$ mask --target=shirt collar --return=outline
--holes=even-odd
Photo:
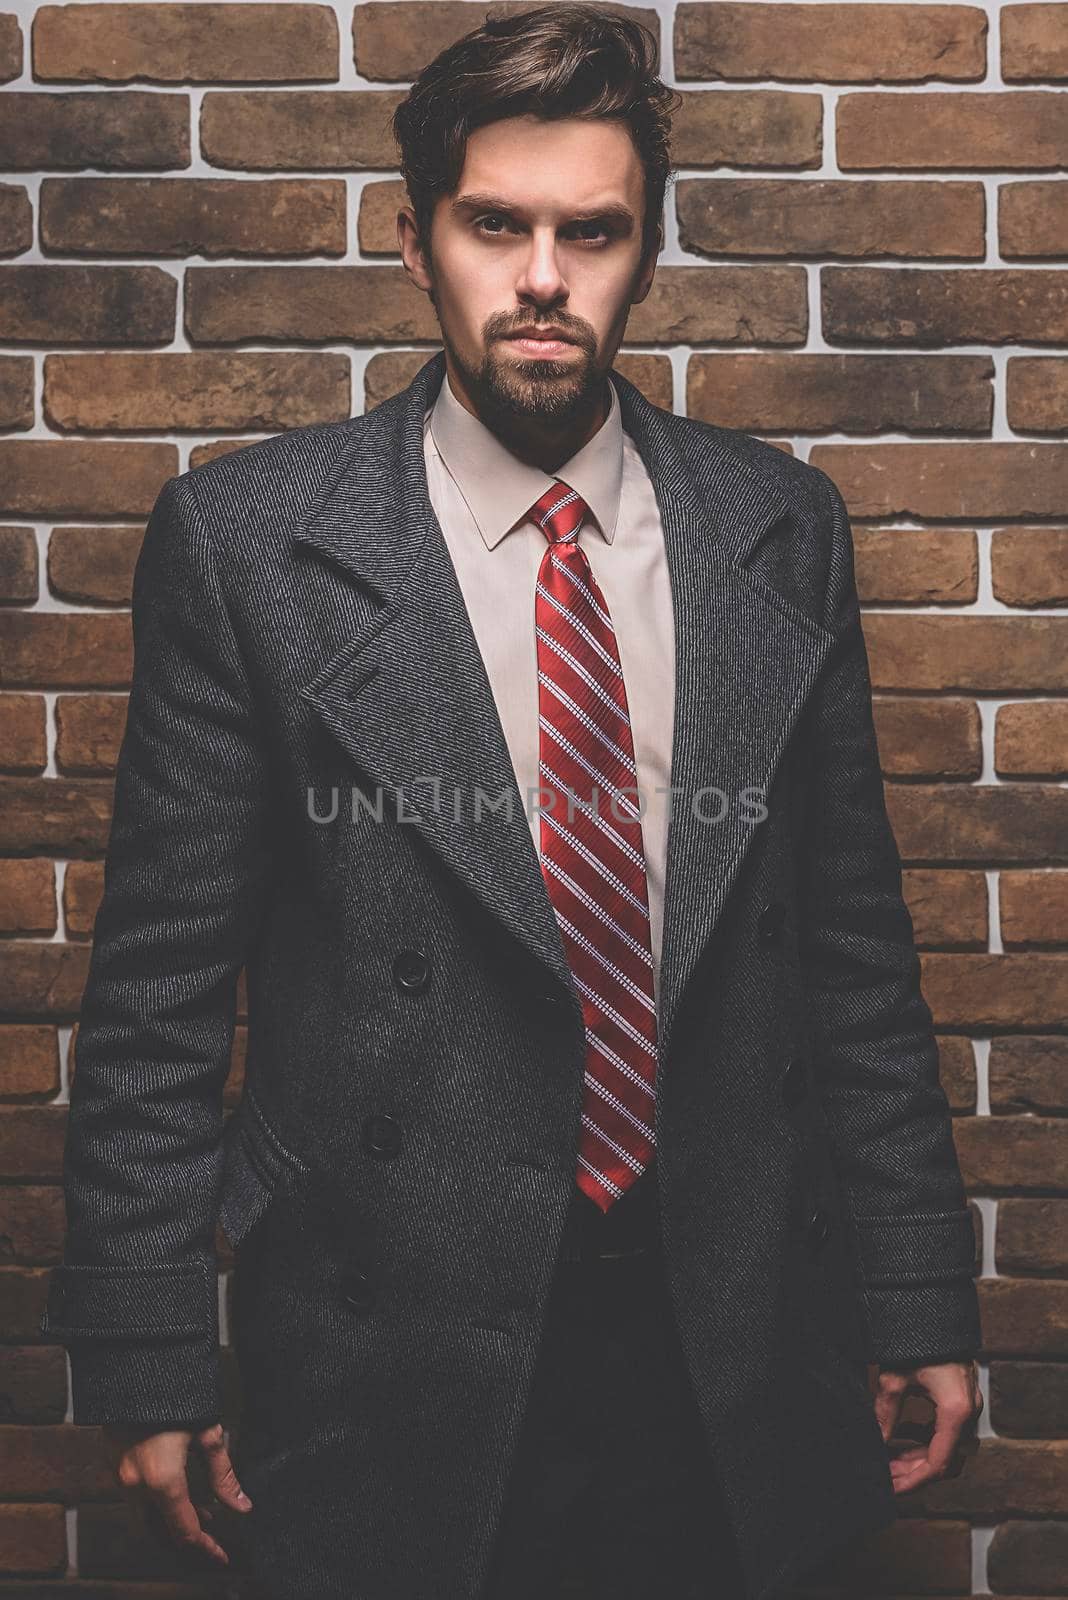
[[[513,528],[524,521],[532,505],[558,476],[583,497],[603,538],[611,544],[617,525],[623,470],[623,431],[619,404],[614,385],[607,379],[611,405],[606,419],[591,439],[552,475],[519,460],[478,417],[471,413],[453,394],[446,371],[437,397],[426,416],[436,449],[460,491],[488,548],[492,548]]]

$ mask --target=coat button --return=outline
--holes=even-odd
[[[411,948],[403,948],[396,954],[393,964],[393,974],[398,986],[406,991],[416,992],[425,988],[430,980],[431,962],[424,952]]]
[[[810,1252],[814,1254],[820,1250],[827,1239],[830,1231],[830,1222],[826,1212],[817,1205],[810,1215],[807,1226],[807,1235]]]
[[[398,1120],[386,1113],[376,1113],[367,1117],[363,1125],[363,1140],[365,1147],[373,1153],[394,1157],[399,1151],[402,1139],[402,1127]]]
[[[763,906],[757,919],[757,934],[759,943],[767,947],[779,943],[785,919],[785,905],[779,901],[773,901]]]
[[[796,1057],[790,1059],[781,1077],[780,1087],[784,1102],[789,1109],[795,1109],[804,1099],[808,1088],[806,1071],[803,1059]]]
[[[374,1294],[368,1273],[363,1268],[352,1268],[342,1277],[340,1288],[343,1302],[354,1310],[367,1310],[373,1302]]]

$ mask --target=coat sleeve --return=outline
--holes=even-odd
[[[234,1032],[237,980],[256,921],[264,874],[264,752],[249,684],[220,583],[207,526],[199,515],[190,474],[168,480],[158,494],[135,567],[132,602],[134,661],[126,724],[117,762],[113,817],[77,1036],[63,1163],[67,1231],[62,1264],[53,1269],[41,1331],[62,1341],[71,1356],[74,1422],[156,1421],[190,1425],[218,1417],[220,1406],[215,1225],[222,1174],[223,1094]]]
[[[872,712],[870,675],[856,588],[851,528],[843,497],[829,476],[819,472],[830,503],[831,535],[826,621],[837,636],[811,709],[811,808],[807,821],[800,937],[802,971],[815,1029],[815,1072],[852,1235],[870,1361],[905,1365],[938,1351],[979,1352],[981,1337],[975,1273],[975,1236],[955,1149],[948,1103],[941,1085],[932,1015],[922,995],[912,920],[902,893],[900,857],[888,817]]]

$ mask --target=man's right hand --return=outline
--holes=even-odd
[[[161,1431],[158,1424],[113,1423],[102,1428],[118,1483],[129,1496],[141,1504],[151,1522],[156,1522],[165,1536],[183,1551],[200,1551],[219,1564],[229,1564],[228,1552],[203,1528],[203,1522],[212,1520],[214,1513],[210,1504],[195,1507],[190,1496],[187,1472],[188,1453],[195,1440],[201,1454],[212,1494],[222,1503],[235,1511],[248,1512],[253,1505],[239,1485],[227,1448],[221,1423],[217,1422],[198,1430],[177,1429]]]

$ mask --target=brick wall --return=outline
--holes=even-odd
[[[1068,569],[1068,33],[1067,5],[662,3],[638,12],[659,28],[664,76],[683,91],[663,260],[617,364],[658,403],[773,438],[829,471],[852,511],[888,793],[982,1250],[984,1445],[964,1476],[902,1503],[902,1521],[836,1573],[843,1594],[1068,1594]],[[15,5],[0,23],[0,540],[2,619],[0,915],[0,1594],[199,1595],[137,1527],[109,1479],[96,1430],[71,1426],[64,1352],[37,1335],[48,1273],[62,1246],[61,1154],[73,1032],[85,977],[131,660],[129,583],[146,516],[165,477],[251,438],[367,408],[402,386],[437,344],[432,307],[408,286],[394,252],[399,185],[386,120],[424,59],[482,18],[482,5],[457,3]],[[226,1095],[240,1095],[240,1049]]]

